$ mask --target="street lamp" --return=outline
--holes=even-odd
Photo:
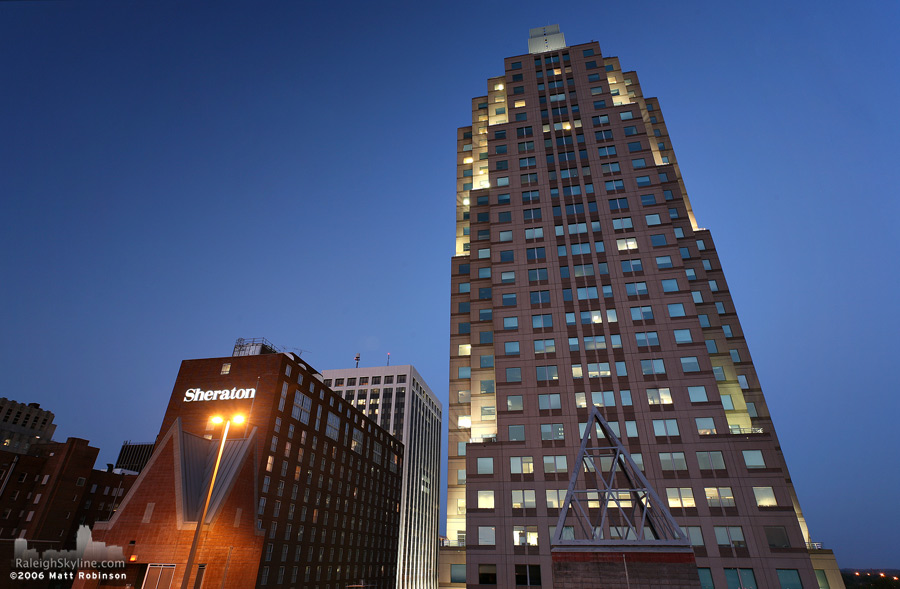
[[[222,456],[230,425],[233,421],[236,425],[243,423],[245,419],[243,415],[238,414],[227,420],[220,416],[215,416],[211,419],[214,424],[218,425],[225,421],[225,426],[219,448],[217,457],[212,474],[208,492],[197,525],[186,565],[186,569],[181,586],[182,589],[187,589],[194,560],[197,550],[200,536],[210,502]]]

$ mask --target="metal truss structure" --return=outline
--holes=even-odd
[[[578,456],[573,466],[567,493],[561,509],[552,543],[554,547],[574,546],[589,547],[641,546],[652,547],[690,547],[689,540],[673,518],[666,505],[659,497],[595,405],[586,424]]]

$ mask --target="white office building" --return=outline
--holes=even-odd
[[[437,568],[440,494],[442,405],[413,365],[403,365],[329,370],[321,371],[327,386],[354,404],[382,427],[401,440],[405,446],[405,459],[403,468],[399,548],[396,589],[435,589],[437,585]]]

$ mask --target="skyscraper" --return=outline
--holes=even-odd
[[[396,589],[435,589],[437,580],[437,542],[439,531],[439,489],[441,469],[441,451],[442,405],[413,365],[400,365],[329,370],[322,371],[324,384],[404,443],[405,456],[402,471],[400,510],[400,526]]]
[[[690,539],[703,587],[842,587],[832,553],[811,542],[710,232],[698,225],[689,201],[658,99],[644,96],[636,72],[621,69],[618,57],[604,57],[596,41],[568,47],[557,25],[531,30],[528,54],[505,58],[503,74],[487,80],[487,94],[472,100],[472,125],[458,129],[456,254],[452,259],[448,545],[442,552],[441,585],[552,586],[550,543],[578,450],[591,405],[598,406]],[[613,539],[619,531],[609,525],[594,534]]]

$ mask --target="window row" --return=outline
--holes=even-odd
[[[692,487],[669,487],[664,490],[668,507],[692,509],[697,507]],[[704,487],[703,492],[708,507],[736,507],[736,501],[731,487]],[[510,493],[509,506],[513,509],[535,509],[538,503],[535,489],[513,489]],[[756,507],[777,507],[777,503],[773,488],[768,486],[752,487]],[[566,456],[543,456],[544,474],[570,474],[567,465]],[[545,506],[549,509],[560,509],[564,505],[567,489],[545,489]],[[477,509],[495,509],[497,490],[477,490]],[[716,528],[716,534],[719,545],[736,545],[731,542],[742,539],[742,533],[734,530],[727,534],[730,543],[723,543],[728,530]],[[693,546],[703,546],[702,533],[698,526],[687,530]],[[587,508],[600,508],[600,493],[586,493]],[[770,546],[782,548],[788,546],[786,533],[775,543],[770,537]],[[620,504],[632,501],[628,493],[623,493],[619,500]]]

